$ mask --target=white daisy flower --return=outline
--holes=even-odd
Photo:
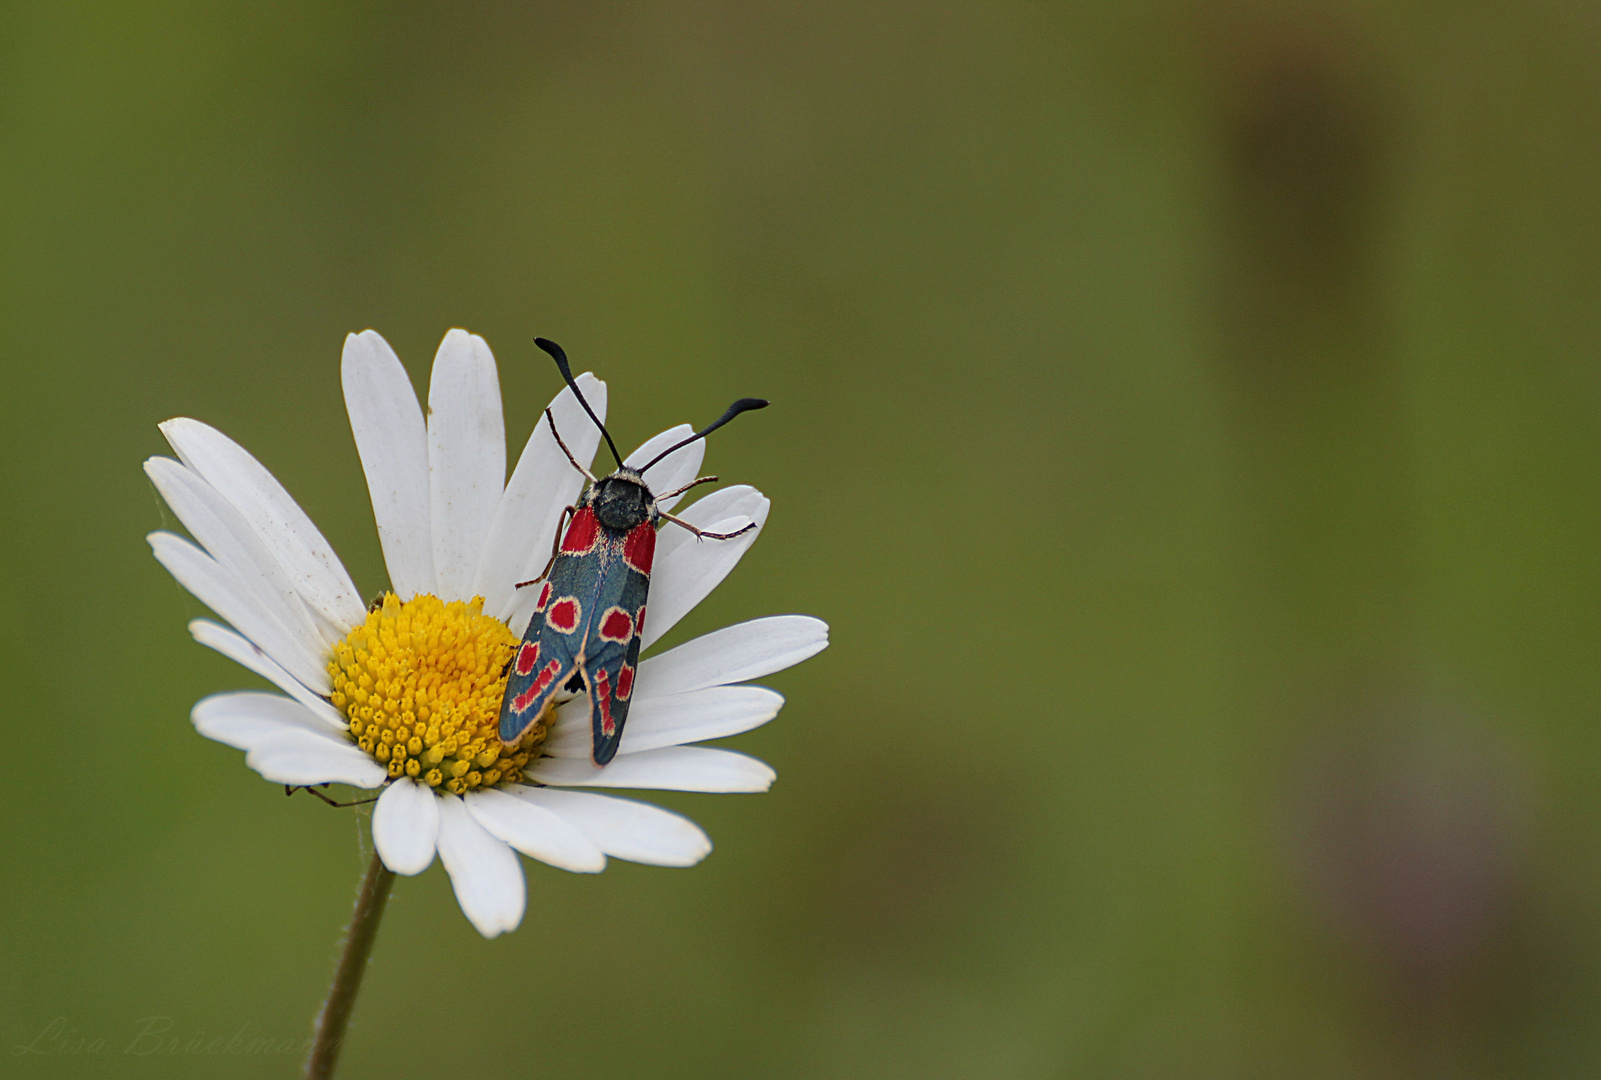
[[[804,616],[770,616],[726,628],[642,660],[620,752],[602,769],[591,764],[589,720],[582,697],[561,707],[513,748],[500,744],[497,725],[507,662],[531,617],[538,589],[515,589],[545,568],[562,514],[584,482],[543,423],[536,425],[507,483],[505,439],[495,359],[482,338],[452,329],[435,355],[426,419],[400,361],[373,330],[347,337],[341,366],[344,394],[393,590],[369,611],[332,547],[282,486],[249,453],[212,427],[183,417],[160,425],[179,460],[152,457],[145,470],[195,542],[165,531],[149,535],[155,555],[177,580],[233,628],[200,618],[189,624],[193,637],[269,680],[284,694],[251,691],[216,694],[197,703],[191,717],[201,734],[247,752],[246,763],[268,780],[289,785],[341,783],[383,790],[372,813],[373,842],[386,867],[400,874],[419,874],[439,855],[467,919],[487,938],[515,928],[524,914],[525,886],[517,852],[573,872],[599,872],[610,857],[663,866],[693,866],[711,851],[710,839],[693,822],[650,804],[576,789],[609,787],[715,792],[764,792],[776,776],[766,764],[742,754],[687,744],[749,731],[775,717],[784,700],[771,690],[740,684],[798,663],[827,645],[827,625]],[[740,484],[704,496],[679,515],[707,531],[731,532],[753,521],[758,527],[731,541],[698,543],[688,531],[667,526],[657,546],[643,644],[646,650],[720,583],[761,531],[770,503],[758,490]],[[556,425],[578,461],[592,460],[600,435],[567,388],[550,404]],[[656,491],[671,491],[696,476],[705,449],[696,441],[665,459],[651,474]],[[627,458],[636,466],[693,431],[686,423],[652,438]],[[587,373],[577,381],[598,415],[606,413],[606,385]]]

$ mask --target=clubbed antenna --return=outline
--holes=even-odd
[[[570,370],[569,362],[563,349],[551,340],[538,337],[534,343],[554,359],[562,376],[575,395],[585,411],[600,430],[619,467],[622,467],[622,460],[605,426],[599,419],[578,388]],[[717,423],[721,424],[732,417],[728,416]],[[757,407],[767,404],[763,401]]]
[[[729,422],[741,413],[767,407],[771,403],[765,399],[744,398],[734,402],[719,419],[700,431],[663,451],[638,471],[642,474],[670,454],[683,447],[700,439]]]

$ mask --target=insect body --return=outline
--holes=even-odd
[[[544,574],[523,586],[539,588],[536,610],[511,664],[499,721],[500,739],[513,745],[557,702],[582,694],[587,696],[591,721],[593,762],[605,766],[617,752],[632,699],[658,525],[669,520],[707,539],[728,540],[756,527],[752,524],[729,534],[707,533],[661,509],[644,476],[651,468],[676,449],[702,438],[742,412],[768,405],[760,399],[737,400],[718,421],[662,452],[638,470],[623,465],[610,436],[576,388],[564,352],[554,342],[536,338],[536,343],[554,358],[565,380],[604,436],[619,467],[609,475],[598,479],[574,459],[561,439],[549,410],[545,414],[558,445],[591,483],[574,506]],[[717,477],[703,477],[659,498],[670,498]]]

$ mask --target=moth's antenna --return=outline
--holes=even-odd
[[[744,398],[734,402],[719,419],[700,431],[663,451],[638,470],[641,474],[675,451],[706,436],[713,431],[729,422],[741,413],[767,407],[771,403],[765,399]]]
[[[622,467],[622,460],[605,426],[599,419],[579,390],[571,373],[569,363],[564,350],[553,341],[537,336],[534,344],[552,356],[567,384],[572,390],[585,411],[600,430],[619,467]]]

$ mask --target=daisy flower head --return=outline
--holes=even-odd
[[[191,716],[199,733],[247,752],[245,763],[269,781],[297,787],[339,782],[380,792],[371,818],[374,845],[385,866],[398,874],[420,874],[439,855],[465,916],[487,938],[517,927],[525,909],[525,882],[517,852],[571,872],[599,872],[610,857],[664,866],[693,866],[712,850],[706,834],[691,821],[654,805],[587,790],[613,788],[724,792],[764,792],[776,776],[766,764],[733,751],[688,745],[751,730],[776,716],[783,697],[746,682],[801,662],[827,645],[826,624],[793,614],[754,619],[642,658],[633,680],[631,709],[617,754],[604,767],[593,764],[588,700],[582,694],[547,712],[513,744],[502,743],[497,726],[509,668],[542,590],[517,586],[542,575],[568,507],[577,499],[601,437],[569,387],[558,394],[528,440],[509,478],[496,363],[484,339],[457,329],[447,333],[433,362],[426,417],[396,354],[371,330],[347,337],[341,366],[344,395],[390,579],[390,590],[369,607],[323,535],[277,480],[243,448],[205,423],[180,417],[160,425],[177,458],[151,457],[145,471],[192,539],[161,531],[148,538],[158,561],[224,622],[196,619],[188,626],[195,639],[259,674],[282,692],[223,692],[196,703]],[[657,540],[641,648],[648,649],[726,577],[763,528],[770,502],[755,488],[735,484],[700,498],[676,516],[707,533],[745,532],[731,540],[698,542],[692,532],[668,525]],[[669,453],[651,472],[652,490],[670,492],[696,478],[706,445],[698,440]],[[686,423],[649,439],[624,461],[636,468],[694,433]],[[605,416],[607,385],[586,372],[575,381],[599,419]]]

